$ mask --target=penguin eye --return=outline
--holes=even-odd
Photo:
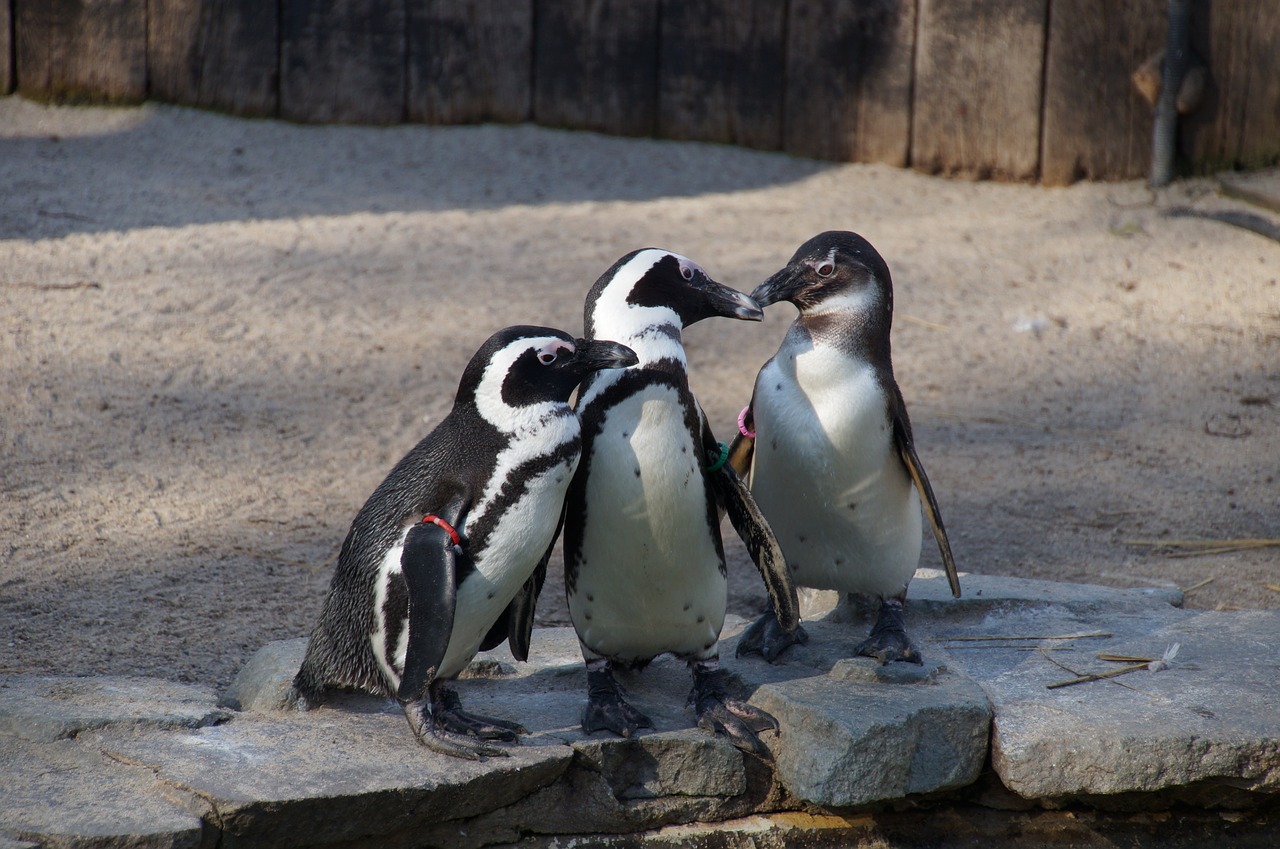
[[[557,359],[556,353],[546,352],[542,352],[538,354],[538,361],[544,365],[549,365]]]
[[[682,265],[680,269],[682,277],[687,281],[692,281],[694,276],[693,269],[687,266]]]
[[[815,271],[820,277],[827,278],[831,277],[834,273],[835,269],[835,264],[830,260],[825,260],[815,267]]]

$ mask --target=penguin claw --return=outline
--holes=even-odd
[[[519,735],[528,731],[517,723],[480,716],[463,711],[456,695],[450,691],[443,691],[432,698],[406,702],[403,706],[409,725],[419,743],[430,750],[438,753],[471,760],[479,760],[485,757],[508,757],[510,752],[482,741],[519,742]]]
[[[620,695],[602,696],[593,694],[589,699],[583,715],[581,724],[584,732],[590,734],[596,731],[610,731],[624,738],[629,738],[641,728],[652,728],[653,724],[649,718],[622,699]]]
[[[855,648],[855,655],[876,658],[883,666],[893,662],[906,662],[919,665],[923,664],[922,656],[906,634],[902,600],[896,598],[890,598],[883,601],[875,624],[868,637]]]
[[[760,731],[779,731],[779,723],[771,714],[748,703],[728,696],[725,689],[726,675],[722,669],[707,669],[693,665],[694,683],[689,699],[698,717],[698,726],[711,734],[724,736],[738,749],[765,759],[772,757],[769,751],[757,735]]]
[[[856,655],[869,657],[879,660],[883,666],[893,662],[906,662],[918,665],[923,665],[922,655],[910,641],[905,632],[896,635],[874,634],[858,645],[855,650]]]
[[[764,731],[778,731],[778,721],[771,715],[746,703],[726,698],[706,698],[697,718],[699,727],[712,734],[726,737],[736,748],[765,759],[771,758],[771,753],[757,735]]]
[[[779,625],[772,611],[767,611],[751,624],[740,636],[735,656],[742,657],[752,654],[760,655],[769,663],[775,662],[782,652],[793,645],[804,645],[809,639],[804,627],[798,625],[793,633],[789,634]]]

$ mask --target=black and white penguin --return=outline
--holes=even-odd
[[[798,604],[781,553],[741,479],[726,466],[727,448],[716,441],[689,386],[681,329],[712,315],[758,321],[763,313],[750,297],[713,281],[698,265],[684,257],[652,247],[627,254],[600,277],[586,297],[585,314],[586,338],[612,337],[634,349],[640,361],[633,369],[598,371],[584,382],[577,407],[583,424],[583,460],[569,489],[565,524],[565,570],[569,608],[586,663],[589,695],[581,726],[588,733],[604,729],[627,737],[652,721],[624,700],[613,674],[614,668],[641,668],[657,656],[668,652],[686,661],[694,677],[690,701],[704,730],[725,734],[737,747],[759,754],[767,753],[756,732],[778,727],[766,712],[729,696],[719,664],[718,642],[726,611],[727,589],[719,510],[724,508],[760,567],[784,633],[798,624]]]
[[[800,310],[776,354],[760,368],[750,405],[743,411],[730,462],[749,478],[754,497],[775,532],[797,585],[873,597],[881,602],[876,624],[856,651],[884,662],[922,660],[905,631],[904,604],[907,587],[917,567],[922,543],[921,495],[955,597],[961,594],[954,560],[933,491],[915,448],[906,407],[892,371],[890,348],[893,297],[890,270],[869,241],[852,232],[832,231],[819,234],[803,244],[786,265],[752,292],[761,307],[788,300]],[[807,639],[802,628],[787,636],[766,612],[740,638],[738,654],[761,653],[771,661],[788,646]]]
[[[582,446],[579,418],[567,402],[583,378],[599,368],[622,368],[638,361],[631,350],[614,342],[580,340],[546,327],[514,326],[495,333],[473,356],[462,375],[452,411],[387,476],[359,511],[344,542],[321,616],[311,635],[291,696],[301,710],[320,702],[328,687],[353,688],[398,699],[418,740],[434,751],[473,759],[506,752],[481,740],[516,741],[523,730],[518,724],[465,713],[449,683],[477,653],[509,640],[514,657],[527,660],[534,605],[544,579],[547,560],[563,519],[564,496],[578,466]]]

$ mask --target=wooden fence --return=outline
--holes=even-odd
[[[1063,184],[1079,179],[1121,179],[1147,175],[1151,153],[1152,109],[1130,82],[1131,72],[1164,46],[1168,0],[0,0],[0,92],[63,102],[137,102],[148,98],[251,116],[274,116],[299,122],[394,123],[521,122],[629,135],[730,143],[837,161],[880,162],[937,173]],[[1208,68],[1207,92],[1199,109],[1179,121],[1182,164],[1197,172],[1280,162],[1280,0],[1195,0],[1192,47]]]

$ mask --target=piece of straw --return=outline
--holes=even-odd
[[[1061,635],[1005,635],[941,637],[929,638],[934,642],[975,642],[1025,640],[1063,640],[1097,638],[1109,638],[1115,635],[1108,632],[1090,632],[1084,633]]]
[[[1273,547],[1280,547],[1280,539],[1274,538],[1233,538],[1235,539],[1205,540],[1175,539],[1171,540],[1131,539],[1122,540],[1125,544],[1155,548],[1166,548],[1171,550],[1168,557],[1187,557],[1202,556]]]

